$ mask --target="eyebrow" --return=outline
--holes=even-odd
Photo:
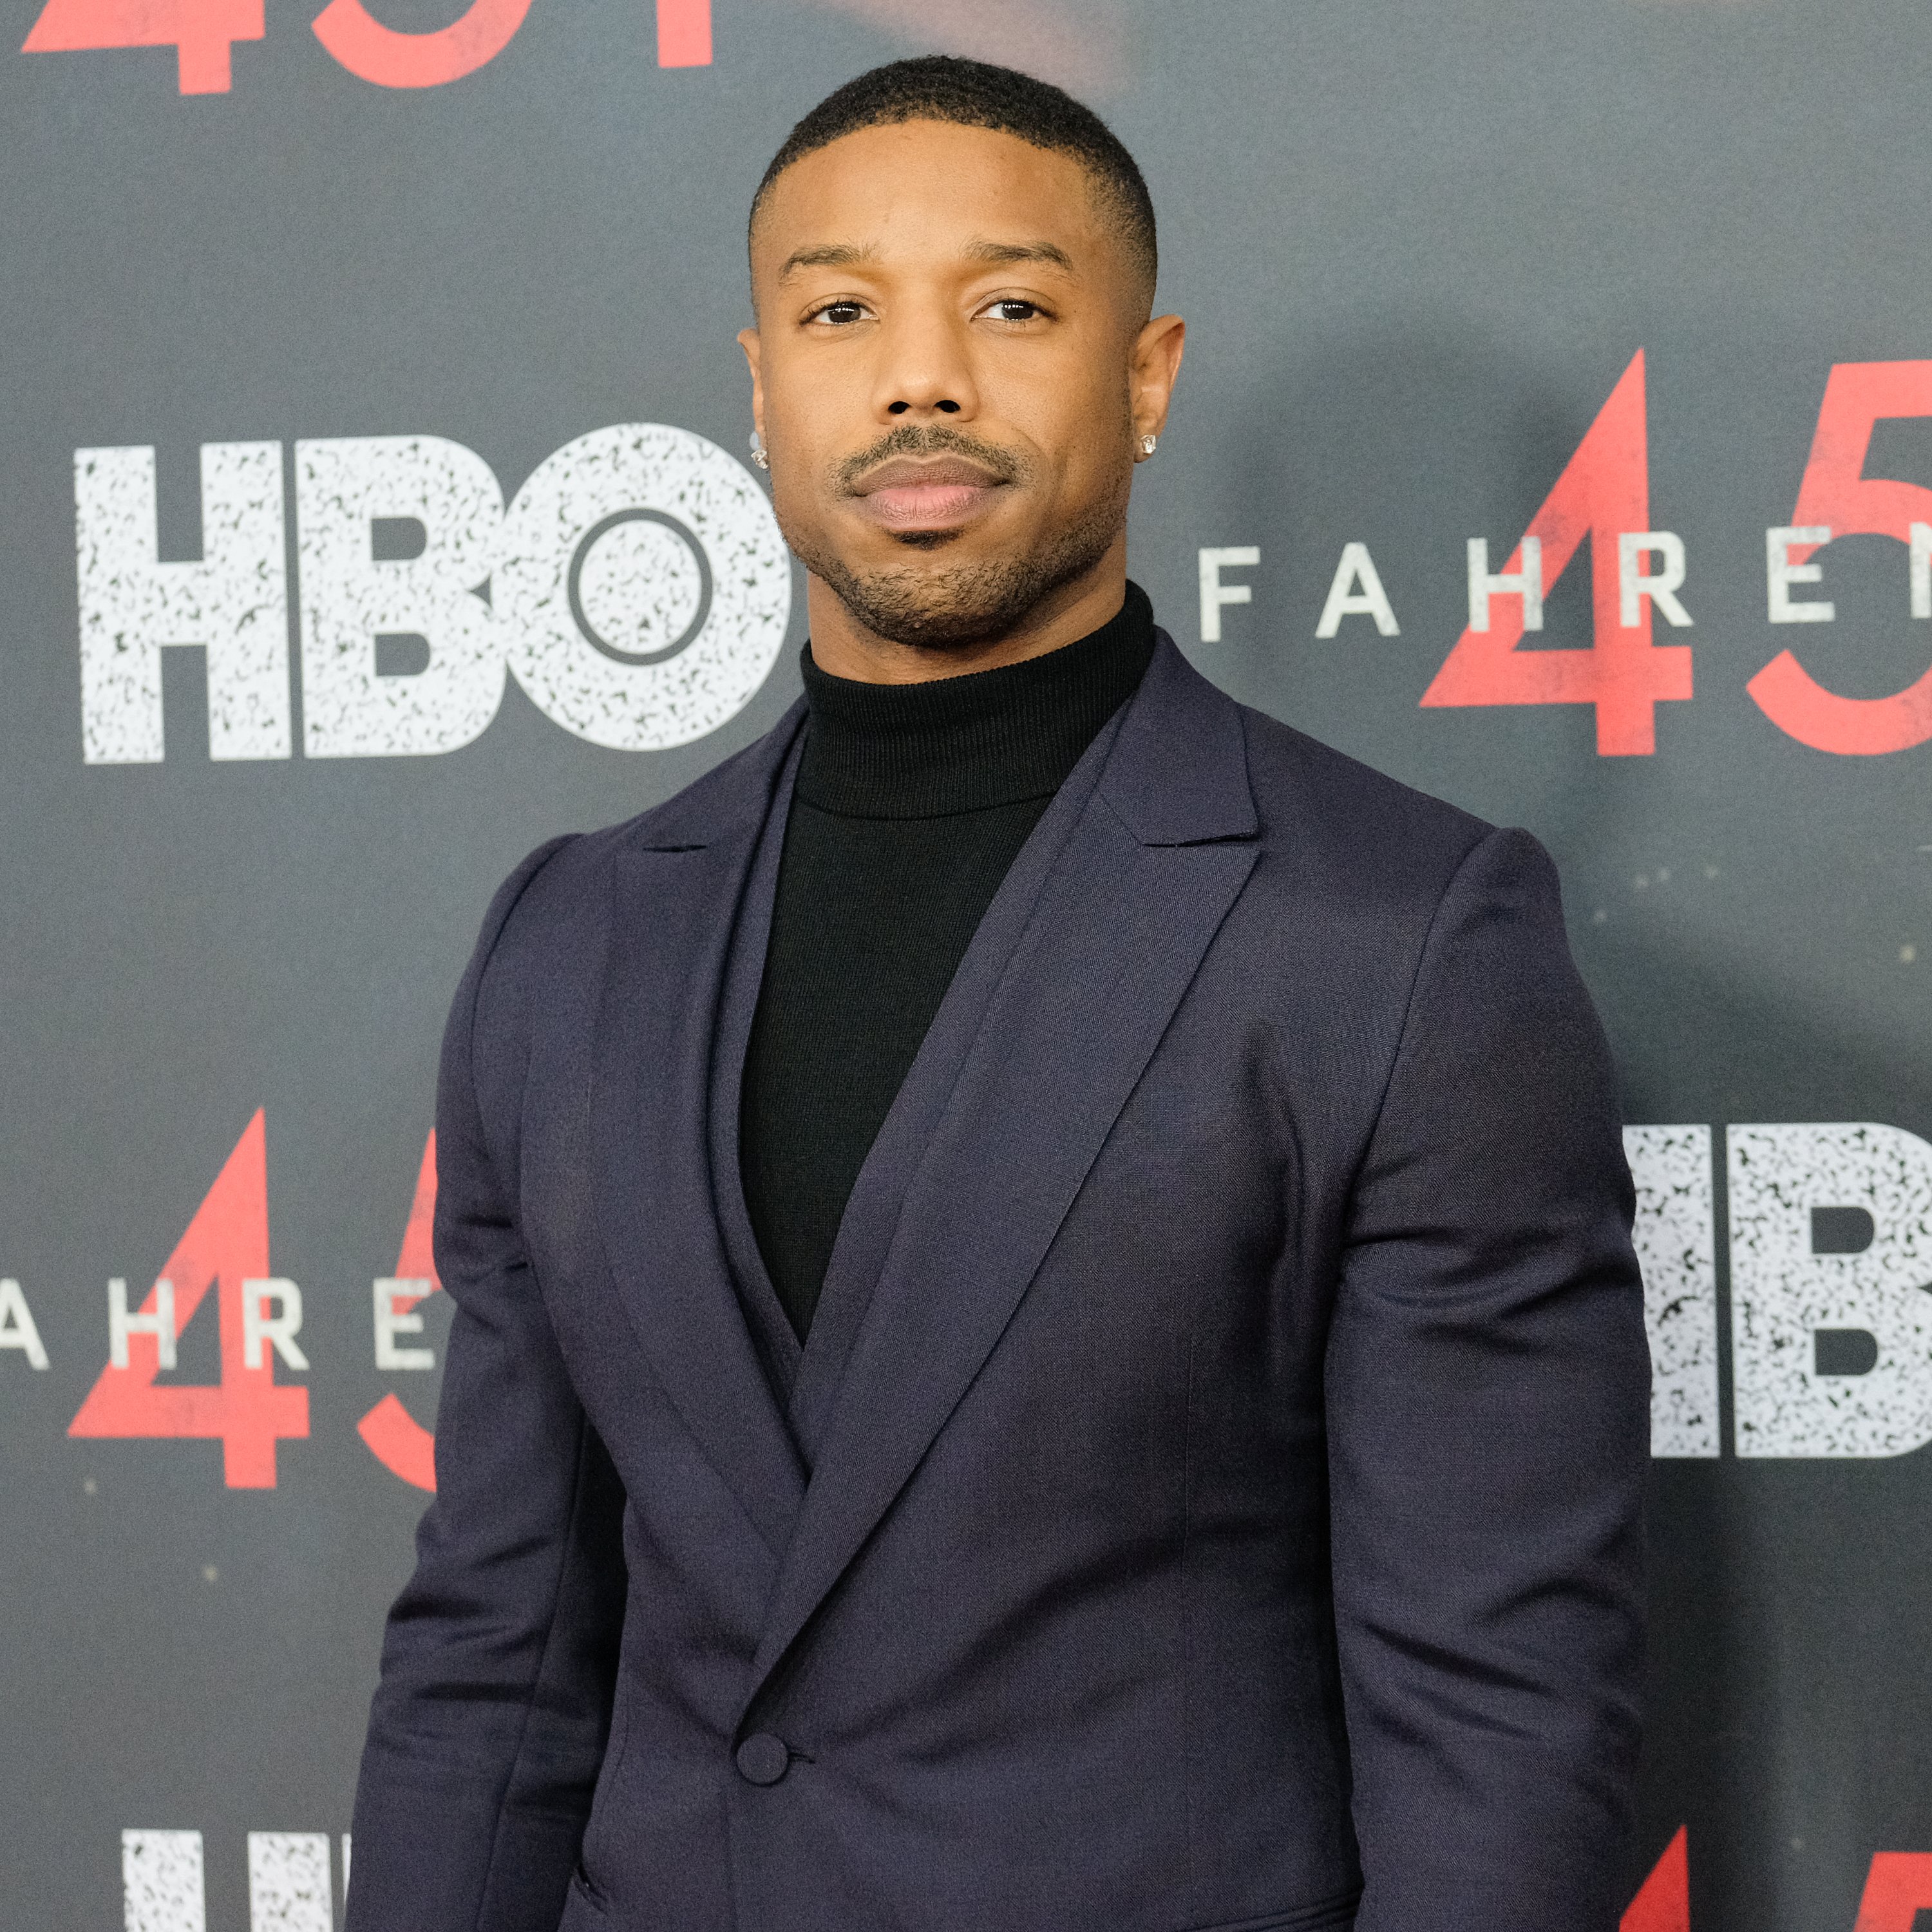
[[[1064,249],[1047,241],[1016,243],[982,240],[968,244],[964,252],[971,260],[997,264],[1042,262],[1052,264],[1070,274],[1075,272],[1072,260]],[[778,275],[781,282],[802,268],[853,267],[875,262],[878,258],[878,249],[872,244],[826,244],[797,250],[785,260]]]
[[[788,278],[796,269],[813,267],[844,267],[860,265],[877,260],[877,249],[871,245],[830,244],[799,250],[788,258],[780,272],[779,280]]]
[[[965,252],[972,259],[995,263],[1045,262],[1054,265],[1070,273],[1075,272],[1072,260],[1065,250],[1050,242],[1042,241],[1022,244],[1000,242],[988,240],[969,244]]]

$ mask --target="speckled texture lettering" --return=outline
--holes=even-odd
[[[742,710],[766,679],[784,641],[792,602],[790,562],[770,504],[749,472],[717,446],[688,430],[641,423],[608,428],[578,439],[547,460],[526,482],[511,508],[494,592],[514,674],[532,699],[558,724],[599,746],[638,751],[667,748],[705,736]],[[671,649],[699,614],[706,571],[711,595],[698,634],[671,655],[650,663],[623,659]],[[605,647],[586,634],[571,606],[572,564],[580,556],[578,601]],[[656,519],[611,520],[641,509]],[[704,549],[702,572],[692,544]]]
[[[500,488],[490,466],[472,450],[440,437],[402,436],[298,442],[296,446],[304,748],[310,757],[420,755],[451,752],[476,739],[494,718],[502,695],[505,669],[500,626],[478,592],[490,574],[503,512]],[[421,555],[404,560],[376,560],[371,527],[376,518],[417,520],[427,539]],[[379,673],[376,640],[383,634],[418,636],[428,646],[428,662],[418,671],[395,676]]]
[[[1720,1453],[1718,1370],[1718,1318],[1714,1256],[1712,1132],[1707,1126],[1636,1126],[1624,1129],[1624,1147],[1637,1191],[1634,1239],[1642,1267],[1652,1369],[1651,1413],[1652,1454],[1658,1457],[1714,1457]]]
[[[333,1932],[329,1840],[326,1834],[252,1832],[248,1838],[251,1932]]]
[[[199,1831],[127,1830],[122,1832],[124,1932],[205,1932],[206,1920],[202,1835]]]
[[[152,447],[86,448],[75,452],[75,498],[84,762],[92,764],[160,762],[164,756],[160,654],[166,645],[200,645],[206,651],[209,755],[216,760],[286,758],[292,750],[281,445],[268,442],[204,445],[201,452],[202,560],[159,562],[155,452]]]
[[[1932,1144],[1898,1128],[1870,1124],[1732,1126],[1729,1130],[1729,1184],[1736,1450],[1745,1456],[1872,1457],[1904,1454],[1932,1440]],[[1811,1210],[1825,1208],[1862,1208],[1870,1215],[1874,1238],[1862,1253],[1814,1253]],[[1876,1363],[1864,1374],[1818,1374],[1816,1336],[1823,1330],[1866,1330],[1877,1343]]]

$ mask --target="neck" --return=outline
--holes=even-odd
[[[814,574],[807,578],[807,602],[812,657],[819,668],[837,677],[872,684],[912,684],[960,676],[1040,657],[1084,638],[1105,626],[1122,608],[1126,584],[1126,535],[1124,528],[1095,566],[1034,605],[1016,625],[997,638],[969,644],[932,646],[902,644],[880,637],[859,622],[830,586]]]
[[[1130,584],[1119,610],[1094,632],[1058,650],[979,674],[891,686],[830,675],[818,662],[815,639],[800,655],[809,722],[794,797],[808,805],[848,818],[926,818],[1046,799],[1058,788],[1102,725],[1136,689],[1155,647],[1154,623],[1145,592]]]

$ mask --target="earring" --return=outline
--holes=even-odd
[[[1153,433],[1142,435],[1139,440],[1139,446],[1143,458],[1151,458],[1155,453],[1157,448],[1157,437]]]
[[[751,434],[749,442],[752,462],[761,470],[768,470],[770,466],[769,456],[760,434],[755,429]]]

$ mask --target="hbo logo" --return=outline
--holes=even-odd
[[[508,674],[557,724],[600,746],[640,752],[700,738],[741,710],[765,680],[782,645],[791,606],[790,562],[768,502],[748,470],[704,438],[671,426],[626,424],[579,437],[538,466],[507,507],[490,466],[464,446],[429,436],[298,441],[293,466],[303,751],[310,758],[422,755],[449,752],[477,738],[495,716]],[[155,762],[164,758],[160,656],[169,646],[198,645],[206,654],[210,754],[216,760],[278,759],[292,755],[290,602],[283,446],[272,442],[208,444],[201,449],[202,560],[162,562],[158,553],[155,454],[151,447],[81,449],[74,459],[84,758],[89,764]]]

